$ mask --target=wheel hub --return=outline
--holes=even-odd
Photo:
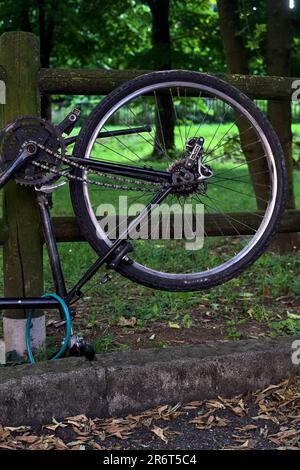
[[[186,154],[184,158],[175,162],[169,167],[169,171],[174,175],[173,178],[174,193],[181,196],[190,196],[195,193],[206,194],[207,186],[206,180],[213,176],[213,172],[210,166],[202,164],[202,151],[204,142],[204,138],[200,137],[193,137],[186,142]]]
[[[182,159],[173,163],[169,168],[169,171],[174,175],[173,177],[174,193],[181,196],[189,196],[196,192],[198,188],[198,184],[195,173],[196,172],[187,170],[185,166],[186,160]]]

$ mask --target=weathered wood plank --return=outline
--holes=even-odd
[[[39,296],[43,291],[42,242],[40,234],[40,221],[34,188],[18,186],[12,181],[4,188],[4,225],[7,236],[4,245],[4,293],[6,297],[25,296]],[[37,76],[39,68],[39,44],[37,38],[32,33],[16,32],[3,33],[0,39],[0,62],[6,72],[6,105],[0,105],[0,124],[1,128],[15,119],[24,115],[39,115],[39,99],[37,87]],[[26,312],[21,310],[13,310],[5,312],[5,316],[17,319],[25,317]]]
[[[65,94],[104,95],[110,92],[123,83],[144,73],[151,72],[148,70],[99,70],[77,69],[41,69],[39,73],[39,87],[41,92],[47,94]],[[227,75],[223,74],[218,76],[232,84],[251,97],[257,99],[290,99],[293,93],[292,84],[297,78],[287,77],[253,76],[235,75]]]
[[[57,216],[53,218],[55,234],[58,242],[74,242],[85,241],[85,240],[81,233],[75,217],[69,216]],[[205,217],[205,230],[208,236],[219,236],[220,232],[219,227],[223,232],[225,236],[234,236],[236,233],[231,224],[227,222],[222,214],[207,214]],[[300,210],[288,210],[285,213],[279,227],[278,232],[281,233],[291,233],[300,232]],[[245,235],[250,234],[250,230],[245,225],[253,226],[253,228],[257,228],[257,223],[258,219],[257,215],[246,212],[236,212],[227,214],[231,217],[240,222],[239,227],[241,234]],[[3,245],[7,239],[8,235],[8,228],[3,219],[0,219],[0,245]]]
[[[6,75],[5,71],[1,65],[0,66],[0,80],[4,81],[5,83],[6,79]]]
[[[53,219],[55,232],[58,242],[81,241],[85,241],[75,218],[73,217],[54,217]],[[237,235],[236,231],[232,228],[232,223],[225,219],[223,214],[205,214],[205,231],[208,236],[220,236],[220,229],[225,236],[233,236]],[[260,220],[259,213],[239,212],[232,212],[227,215],[235,220],[234,224],[238,229],[241,235],[249,235],[254,233],[247,227],[253,227],[253,229],[257,229]],[[300,232],[300,210],[290,210],[285,212],[285,213],[280,224],[278,232],[285,233]],[[132,217],[128,219],[132,221]]]
[[[82,235],[75,217],[70,216],[60,217],[56,216],[53,219],[55,234],[58,242],[73,242],[86,241]],[[235,236],[236,233],[231,224],[225,219],[223,214],[207,214],[205,217],[205,231],[208,236],[220,236],[220,229],[227,236]],[[236,220],[235,224],[239,229],[240,233],[244,235],[248,235],[252,233],[247,227],[247,225],[257,229],[259,219],[255,213],[252,214],[248,212],[235,212],[233,213],[228,213],[228,215]],[[285,213],[279,227],[278,232],[281,233],[291,233],[300,232],[300,210],[288,210]],[[3,245],[7,239],[8,233],[8,229],[3,220],[4,219],[0,219],[0,245]]]
[[[58,242],[74,242],[85,241],[81,233],[75,217],[64,216],[66,217],[54,217],[53,219],[55,234]],[[208,236],[220,236],[220,229],[227,236],[234,236],[236,233],[231,224],[225,219],[223,214],[207,214],[205,217],[205,230]],[[247,225],[257,229],[259,217],[257,215],[260,213],[238,212],[234,212],[232,213],[228,213],[229,216],[235,219],[235,223],[241,234],[248,235],[252,233],[247,227]],[[286,211],[280,224],[278,232],[281,233],[291,233],[300,232],[300,210],[289,210]],[[2,219],[0,219],[0,245],[4,244],[8,235],[8,229]]]

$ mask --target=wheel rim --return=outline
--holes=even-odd
[[[151,265],[147,257],[147,263],[134,261],[132,267],[141,271],[146,271],[154,275],[165,276],[175,280],[181,278],[184,273],[186,277],[186,281],[218,275],[243,260],[260,241],[269,225],[276,203],[278,184],[278,175],[274,155],[267,138],[254,117],[239,103],[232,98],[215,88],[196,83],[181,81],[167,83],[158,83],[141,88],[129,94],[118,102],[102,117],[89,140],[84,158],[95,158],[93,151],[98,133],[102,130],[107,131],[111,118],[115,116],[118,111],[133,103],[136,99],[162,89],[191,89],[200,91],[211,98],[217,99],[238,112],[247,119],[259,138],[262,149],[267,161],[271,188],[267,205],[258,229],[251,239],[244,239],[244,245],[235,256],[228,255],[228,259],[214,266],[205,269],[195,270],[197,260],[193,265],[191,272],[171,272],[163,270]],[[111,241],[107,238],[106,234],[99,225],[95,214],[94,203],[91,197],[91,192],[88,184],[83,184],[83,191],[85,202],[89,215],[98,234],[107,245],[111,245]],[[204,156],[207,163],[222,158],[213,154],[218,150],[218,144],[213,143],[219,133],[214,129],[215,135],[210,140]],[[179,125],[177,132],[178,141],[185,142],[186,138],[193,133],[193,124],[189,127],[185,126],[185,133],[183,137],[183,128]],[[223,192],[228,189],[228,179],[225,172],[231,170],[226,167],[223,173],[223,178],[214,184],[219,186],[218,192]],[[205,195],[204,206],[211,212],[217,212],[216,203],[211,196]],[[239,166],[244,168],[245,164],[235,163],[236,170]],[[230,225],[235,225],[235,220],[229,219]],[[103,156],[104,152],[101,152],[101,159],[107,161]],[[245,175],[242,175],[241,181],[245,181]],[[152,240],[144,243],[156,243]],[[203,113],[204,121],[207,114]],[[141,155],[134,150],[135,155]],[[238,180],[236,176],[230,179]],[[200,130],[204,122],[200,123]],[[240,196],[238,190],[235,195]],[[226,213],[221,209],[220,213]],[[131,257],[135,260],[135,254]],[[232,136],[229,131],[228,136]],[[201,96],[202,101],[205,98]],[[163,141],[160,146],[163,147]]]

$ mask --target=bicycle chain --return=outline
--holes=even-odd
[[[74,180],[86,183],[113,189],[122,190],[129,190],[149,192],[152,192],[156,189],[144,187],[131,187],[120,185],[113,184],[102,182],[96,180],[84,178],[77,176],[69,174],[67,175],[60,171],[55,170],[47,165],[33,160],[31,163],[49,172],[57,175],[63,177],[65,177],[70,180]],[[37,147],[38,147],[49,154],[55,158],[60,160],[72,167],[82,170],[86,171],[88,173],[92,171],[88,169],[85,166],[71,160],[71,159],[57,153],[46,147],[42,144],[36,143]],[[121,181],[125,183],[133,183],[130,179],[118,177],[118,176],[109,175],[105,173],[97,172],[99,175],[115,181]],[[162,184],[154,182],[150,185],[158,187],[162,187]],[[139,185],[145,184],[141,181],[135,181],[134,184]]]

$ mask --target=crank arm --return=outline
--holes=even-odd
[[[28,145],[25,146],[22,152],[16,160],[14,160],[0,176],[0,190],[9,180],[13,179],[14,176],[23,165],[29,160],[30,160],[37,150],[36,145],[33,143],[28,142]]]

